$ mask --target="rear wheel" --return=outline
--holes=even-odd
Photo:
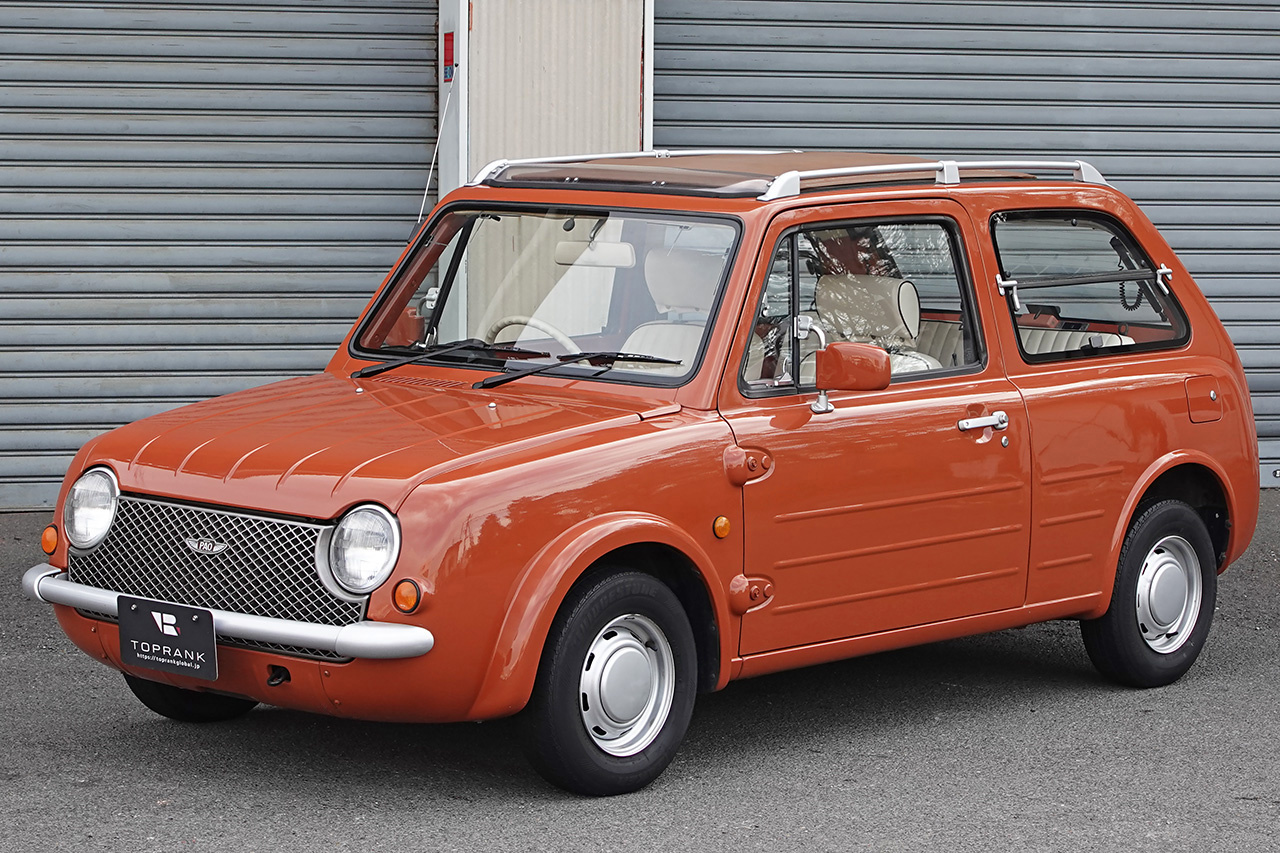
[[[696,685],[696,656],[693,635],[680,602],[667,586],[647,574],[620,570],[570,595],[556,618],[545,647],[533,695],[524,714],[527,749],[531,763],[550,783],[586,795],[612,795],[638,790],[660,775],[674,757],[691,718]]]
[[[244,715],[259,704],[253,700],[213,693],[188,690],[126,674],[123,676],[131,691],[149,709],[163,716],[179,721],[201,723],[228,720]]]
[[[1165,500],[1144,509],[1130,527],[1121,552],[1111,603],[1105,616],[1080,623],[1087,652],[1098,670],[1113,681],[1136,687],[1155,687],[1175,682],[1193,665],[1207,637],[1216,601],[1217,572],[1212,543],[1203,521],[1193,508],[1178,500]]]

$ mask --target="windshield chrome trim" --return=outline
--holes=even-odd
[[[741,251],[745,224],[740,217],[729,213],[674,210],[662,207],[639,207],[576,203],[561,204],[506,202],[487,203],[483,200],[467,198],[451,202],[437,209],[417,234],[412,245],[402,256],[383,282],[370,305],[348,339],[347,353],[350,358],[376,363],[394,360],[395,356],[362,348],[357,343],[378,314],[417,253],[444,216],[461,211],[531,213],[601,211],[714,221],[726,224],[734,229],[734,239],[728,251],[727,260],[718,285],[716,299],[708,313],[707,328],[689,372],[679,377],[646,377],[635,373],[616,376],[590,374],[585,371],[594,369],[562,365],[568,372],[551,376],[572,381],[596,381],[608,384],[652,388],[677,388],[692,382],[703,367],[708,344],[724,302],[729,277]],[[428,362],[424,364],[455,369],[479,370],[494,373],[493,368],[482,365]]]

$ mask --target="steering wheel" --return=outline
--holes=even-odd
[[[568,353],[577,354],[582,352],[581,348],[566,334],[545,321],[535,317],[524,315],[509,315],[498,320],[491,325],[485,335],[484,340],[488,343],[494,343],[498,334],[504,329],[510,326],[525,326],[543,332],[562,346]]]

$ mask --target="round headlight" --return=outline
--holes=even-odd
[[[398,524],[390,512],[380,506],[363,505],[353,509],[344,516],[336,527],[330,543],[330,565],[335,579],[348,591],[360,594],[371,592],[384,582],[390,574],[398,556],[400,537]]]
[[[94,468],[83,474],[70,489],[64,508],[64,529],[70,544],[79,549],[87,549],[96,546],[106,535],[114,519],[119,491],[115,476],[106,468]]]

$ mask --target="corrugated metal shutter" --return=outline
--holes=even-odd
[[[865,150],[931,155],[1083,156],[1095,163],[1112,182],[1140,201],[1196,277],[1230,330],[1248,370],[1260,436],[1264,485],[1280,485],[1280,328],[1280,43],[1280,11],[1274,2],[910,3],[725,0],[655,0],[655,144],[659,146],[752,145]]]
[[[85,440],[109,427],[190,401],[321,368],[408,237],[418,213],[435,131],[435,3],[418,0],[310,0],[302,2],[50,2],[0,2],[0,461],[0,508],[50,506],[70,458]]]

